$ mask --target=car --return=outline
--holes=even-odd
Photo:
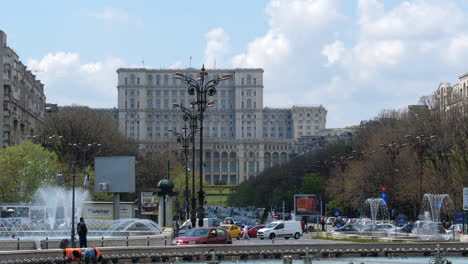
[[[420,234],[427,235],[439,234],[446,233],[444,232],[442,223],[438,222],[426,221],[416,221],[414,224],[414,229],[413,227],[412,233],[420,235]]]
[[[445,231],[448,233],[453,233],[453,230],[456,230],[456,233],[461,234],[463,231],[463,224],[454,224],[456,225],[452,225]]]
[[[208,227],[204,228],[193,228],[187,231],[184,236],[177,237],[171,241],[171,245],[182,245],[205,244],[232,244],[232,239],[228,232],[221,228],[213,228]]]
[[[232,224],[223,224],[218,227],[221,228],[225,230],[229,233],[232,238],[237,238],[239,241],[240,237],[241,230],[239,226]]]
[[[331,232],[338,232],[355,233],[360,233],[364,228],[364,226],[357,224],[349,224],[342,227],[336,229]]]
[[[251,238],[257,238],[257,234],[258,230],[263,228],[267,225],[258,225],[254,226],[248,229],[248,236]],[[243,229],[240,234],[240,235],[242,238],[244,234]]]
[[[390,235],[400,233],[411,233],[414,227],[414,225],[412,224],[405,224],[400,226],[399,226],[388,229],[387,230],[387,235]]]
[[[336,217],[327,217],[326,222],[327,225],[333,225],[336,220]]]
[[[270,223],[265,227],[258,230],[257,235],[261,240],[265,238],[274,239],[277,237],[283,237],[288,240],[291,236],[298,240],[302,236],[303,232],[300,221],[275,221]]]

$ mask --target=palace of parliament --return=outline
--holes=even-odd
[[[290,108],[273,108],[263,107],[263,69],[217,69],[208,71],[208,80],[227,74],[231,75],[231,79],[222,82],[218,85],[216,94],[207,99],[215,104],[205,112],[204,126],[204,178],[208,184],[238,184],[247,179],[256,175],[265,169],[284,162],[298,150],[299,142],[325,136],[336,136],[337,131],[325,129],[327,110],[322,106],[294,106]],[[192,77],[197,77],[198,69],[164,69],[160,70],[141,68],[122,68],[117,70],[118,76],[118,107],[112,111],[113,116],[118,119],[119,129],[122,133],[136,140],[140,145],[140,150],[148,155],[182,148],[176,142],[177,137],[170,130],[181,132],[185,124],[180,108],[174,108],[173,104],[188,106],[195,100],[194,96],[190,96],[184,83],[172,77],[177,71]]]

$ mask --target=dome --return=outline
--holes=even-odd
[[[172,191],[172,190],[174,187],[174,182],[169,179],[165,178],[165,179],[160,180],[157,185],[158,188],[162,190],[160,191]]]

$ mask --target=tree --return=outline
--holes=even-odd
[[[319,194],[323,192],[323,180],[318,174],[314,173],[307,173],[302,179],[302,187],[301,192],[304,194]]]
[[[84,162],[84,156],[83,149],[80,150],[71,145],[78,143],[87,144],[96,143],[101,145],[97,148],[90,149],[86,152],[87,164],[93,164],[93,157],[97,155],[106,156],[136,156],[138,153],[138,147],[135,141],[127,137],[119,132],[117,122],[104,114],[90,108],[81,106],[62,107],[59,112],[48,115],[45,120],[45,124],[39,138],[48,138],[44,136],[58,135],[62,137],[52,142],[47,142],[47,146],[51,146],[53,150],[57,152],[61,160],[69,165],[73,162],[82,167]],[[46,142],[35,142],[45,144]]]
[[[28,141],[25,141],[19,145],[8,147],[0,151],[0,181],[2,184],[2,188],[0,188],[0,201],[5,202],[30,202],[37,189],[41,186],[55,184],[56,182],[56,174],[62,167],[58,160],[57,154],[47,150],[41,146]]]

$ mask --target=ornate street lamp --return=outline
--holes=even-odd
[[[191,139],[192,145],[192,193],[191,202],[190,219],[194,228],[196,225],[196,209],[197,211],[195,192],[195,135],[198,129],[197,124],[198,116],[197,112],[195,108],[196,103],[194,101],[189,108],[183,106],[178,104],[173,104],[173,107],[178,108],[184,113],[183,120],[190,123],[189,127],[190,129],[190,135],[192,135]],[[187,158],[188,160],[188,155]]]
[[[396,187],[394,185],[395,172],[398,170],[395,167],[395,162],[396,158],[400,153],[401,149],[407,146],[407,144],[405,143],[401,144],[394,142],[392,142],[388,144],[378,144],[386,150],[386,154],[389,156],[391,163],[391,175],[392,173],[391,181],[392,187]],[[393,207],[394,207],[393,200],[393,196],[391,196],[391,202]],[[385,180],[385,176],[384,174],[384,178]]]
[[[173,133],[177,136],[177,142],[181,144],[183,149],[183,153],[185,162],[185,180],[184,201],[185,219],[189,219],[189,212],[190,208],[189,197],[189,180],[188,175],[189,169],[188,165],[189,163],[188,156],[189,152],[190,142],[194,142],[195,132],[197,130],[195,130],[191,132],[187,131],[189,130],[185,124],[182,130],[182,133],[172,130],[167,130]],[[193,176],[193,180],[194,182],[194,178]]]
[[[430,148],[432,141],[437,139],[437,135],[426,135],[422,134],[422,135],[413,136],[409,135],[404,136],[412,141],[410,143],[412,146],[412,150],[416,153],[419,164],[419,176],[420,194],[420,198],[423,199],[423,164],[424,158]]]
[[[188,87],[188,91],[189,95],[196,95],[196,105],[198,109],[198,118],[200,123],[199,127],[200,135],[199,175],[200,179],[200,188],[198,193],[199,205],[198,211],[199,225],[201,228],[203,225],[203,219],[205,215],[204,208],[203,209],[204,202],[203,179],[203,125],[204,113],[207,108],[214,105],[211,101],[210,104],[207,100],[207,96],[212,96],[216,94],[216,87],[221,81],[225,80],[230,79],[231,75],[224,75],[221,77],[217,76],[216,78],[209,81],[205,80],[208,74],[205,70],[204,65],[198,75],[199,76],[196,80],[182,73],[178,72],[175,74],[174,78],[182,80]]]
[[[348,162],[346,162],[354,157],[352,156],[347,157],[343,156],[337,157],[334,156],[330,158],[333,159],[335,159],[335,162],[339,169],[340,169],[341,173],[342,197],[342,202],[343,212],[344,214],[345,206],[345,197],[344,192],[345,194],[344,183],[344,177],[345,179],[344,173],[347,167],[348,167]]]
[[[87,171],[87,153],[95,150],[102,146],[101,145],[101,144],[95,142],[91,143],[73,143],[75,144],[70,143],[69,145],[77,149],[78,151],[83,152],[83,162],[84,170],[85,188],[89,182],[89,177]]]

